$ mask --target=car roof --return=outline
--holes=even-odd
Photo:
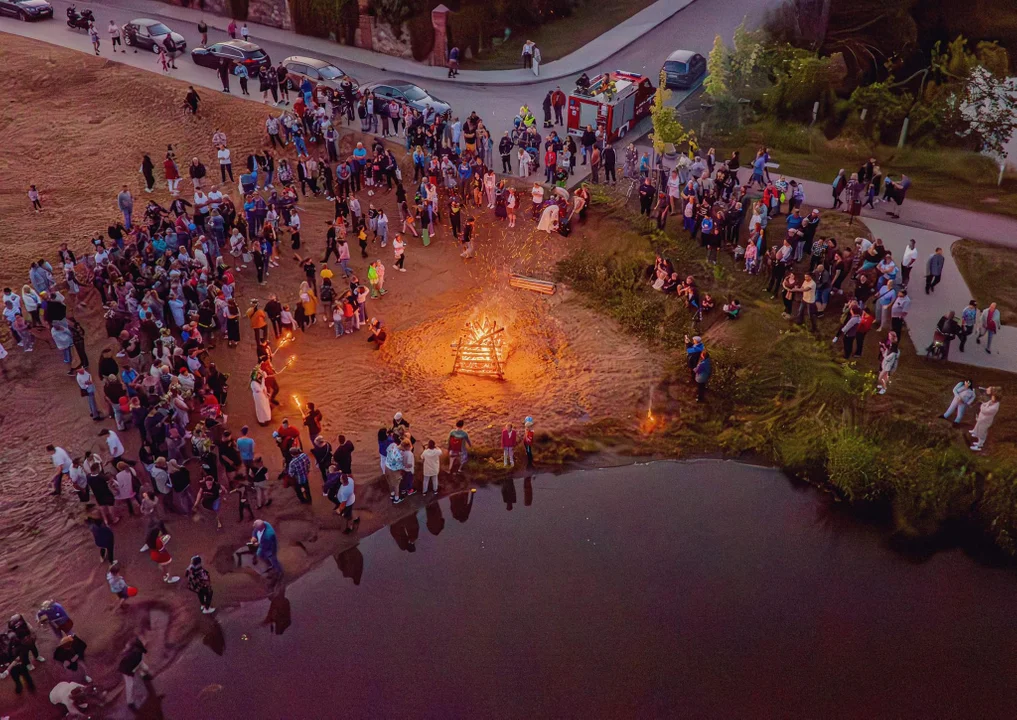
[[[260,46],[250,42],[239,40],[226,40],[215,44],[234,47],[243,51],[248,51],[261,50]]]
[[[684,50],[676,50],[667,57],[667,61],[673,61],[686,62],[692,58],[693,56],[699,54],[692,51]]]
[[[129,24],[141,25],[145,25],[145,26],[158,23],[159,21],[148,18],[135,18],[137,19],[131,20]]]
[[[298,56],[294,55],[288,57],[283,60],[283,64],[291,62],[307,65],[312,67],[319,68],[328,66],[337,67],[332,63],[315,58],[304,56]]]

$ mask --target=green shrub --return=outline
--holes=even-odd
[[[421,62],[426,60],[433,50],[435,38],[430,12],[426,12],[411,17],[407,22],[410,39],[411,49],[414,59]]]
[[[830,483],[848,500],[852,502],[862,500],[872,501],[884,496],[888,490],[886,483],[887,468],[884,459],[884,452],[877,443],[859,429],[854,427],[845,427],[830,436],[826,444],[827,448],[826,468]]]

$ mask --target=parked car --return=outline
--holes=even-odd
[[[218,69],[220,59],[226,59],[229,63],[230,72],[238,64],[245,65],[252,77],[263,66],[271,66],[271,61],[268,54],[255,44],[250,42],[234,40],[229,40],[213,44],[207,47],[196,47],[191,52],[191,56],[194,63],[200,66]]]
[[[47,18],[53,19],[53,6],[45,0],[0,0],[0,15],[9,15],[25,21]]]
[[[176,44],[177,50],[181,53],[186,50],[186,40],[181,34],[174,32],[162,22],[145,18],[138,18],[122,26],[124,41],[127,45],[156,52],[158,47],[162,46],[168,34]]]
[[[373,92],[375,96],[394,100],[401,105],[407,105],[422,112],[428,107],[432,107],[438,115],[443,115],[451,111],[451,106],[416,85],[397,80],[388,80],[380,82],[370,83],[361,87],[361,93]]]
[[[315,89],[320,84],[333,94],[341,91],[340,86],[344,77],[349,77],[355,92],[360,88],[358,82],[335,65],[318,59],[304,56],[291,56],[281,61],[288,71],[287,82],[290,90],[298,90],[304,78],[307,78]]]
[[[665,88],[686,89],[693,88],[706,73],[706,59],[700,54],[685,50],[678,50],[670,54],[665,62],[661,71],[661,83]]]

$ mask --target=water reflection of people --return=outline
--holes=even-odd
[[[501,486],[502,498],[506,505],[506,508],[509,512],[517,502],[517,495],[513,477],[509,478],[501,482]]]
[[[524,479],[524,506],[529,507],[532,505],[533,499],[533,495],[532,476],[526,476]]]
[[[397,521],[390,526],[390,531],[398,546],[402,550],[413,553],[416,550],[415,543],[419,536],[419,522],[415,513]]]
[[[467,490],[455,493],[449,496],[450,508],[453,518],[464,524],[469,517],[473,502],[473,492]]]
[[[439,535],[445,526],[445,522],[439,502],[436,500],[426,506],[426,526],[429,532],[435,536]]]
[[[277,635],[282,635],[288,627],[292,624],[291,607],[290,601],[285,596],[285,586],[281,586],[280,591],[272,595],[267,615],[263,623],[269,625],[272,632]]]
[[[337,554],[335,558],[338,568],[344,578],[348,578],[352,579],[355,585],[359,585],[362,578],[364,567],[364,558],[358,547],[354,546],[343,551]]]

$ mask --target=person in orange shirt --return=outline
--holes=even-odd
[[[268,317],[265,311],[259,307],[258,299],[252,299],[250,307],[247,312],[247,317],[249,318],[256,342],[263,342],[267,340],[268,334]]]

